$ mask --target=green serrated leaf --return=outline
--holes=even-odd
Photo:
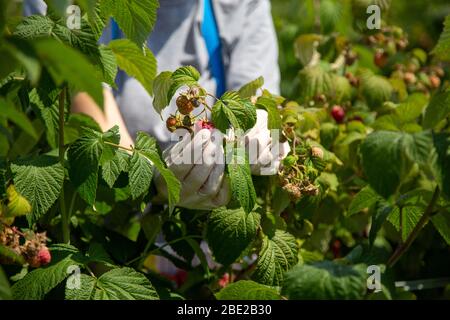
[[[358,213],[363,210],[363,209],[368,208],[375,204],[380,198],[380,197],[370,186],[366,186],[358,192],[350,204],[348,209],[347,216],[351,216]]]
[[[317,46],[320,42],[322,40],[322,36],[317,34],[303,34],[296,39],[294,43],[294,49],[296,58],[300,61],[303,66],[307,66],[311,61],[314,55],[317,54]]]
[[[252,128],[256,123],[256,108],[250,101],[242,99],[236,91],[228,91],[214,104],[212,112],[212,120],[217,129],[218,129],[224,133],[230,128],[230,124],[235,129],[242,129],[244,132]]]
[[[450,61],[450,15],[448,15],[445,20],[444,25],[444,29],[436,46],[433,51],[433,55],[434,53],[439,59],[447,61]]]
[[[170,88],[172,84],[172,72],[168,71],[160,73],[154,80],[153,83],[153,89],[154,95],[153,106],[158,113],[161,114],[162,110],[168,106],[170,101],[168,99],[168,95]]]
[[[243,86],[238,90],[238,94],[239,94],[241,98],[245,99],[246,98],[251,98],[251,97],[256,95],[258,89],[260,89],[264,84],[264,78],[261,76],[256,79],[252,81],[251,81]]]
[[[64,177],[64,169],[58,161],[57,157],[43,156],[16,161],[10,166],[14,176],[14,184],[18,192],[28,200],[32,207],[32,212],[31,221],[37,221],[42,215],[46,213],[58,198],[62,188]]]
[[[172,73],[171,78],[171,84],[167,94],[167,102],[170,102],[172,98],[175,94],[178,89],[183,86],[199,86],[198,81],[200,78],[200,74],[197,69],[192,66],[186,66],[179,68]]]
[[[100,45],[98,48],[99,55],[98,58],[100,62],[99,65],[102,71],[104,82],[113,87],[116,87],[115,81],[118,69],[118,65],[116,57],[112,49],[104,45]]]
[[[395,114],[398,118],[403,124],[417,120],[417,118],[421,116],[424,109],[427,105],[428,99],[424,94],[420,93],[414,93],[408,97],[406,101],[398,105],[398,106],[395,110]]]
[[[318,95],[323,95],[328,96],[332,91],[333,86],[332,81],[330,74],[325,71],[322,67],[318,66],[312,67],[307,67],[300,71],[299,76],[300,90],[299,95],[302,102],[308,102]]]
[[[65,300],[91,300],[94,292],[97,279],[89,275],[84,274],[80,274],[79,283],[81,287],[70,287],[66,285],[65,292]]]
[[[295,237],[284,231],[276,230],[274,235],[270,239],[267,235],[262,239],[262,244],[255,270],[252,277],[256,281],[263,284],[274,286],[278,286],[283,283],[284,273],[294,266],[298,260],[298,246]]]
[[[103,107],[103,90],[101,84],[101,80],[97,76],[98,72],[85,57],[74,49],[53,39],[37,39],[32,42],[38,56],[49,72],[57,85],[61,85],[66,82],[76,90],[88,93],[100,107]]]
[[[385,202],[380,202],[378,207],[372,217],[372,221],[371,228],[369,234],[369,242],[372,246],[375,241],[378,232],[381,228],[383,224],[391,213],[392,214],[393,211],[398,211],[398,207],[394,207]]]
[[[225,208],[219,208],[212,211],[209,217],[207,228],[207,240],[209,245],[213,252],[215,259],[220,263],[226,265],[233,263],[254,240],[260,225],[260,215],[255,212],[246,213],[242,208],[229,210]]]
[[[282,294],[293,300],[354,300],[363,298],[366,291],[366,280],[367,276],[364,265],[354,265],[356,266],[343,265],[329,261],[324,261],[308,265],[298,265],[288,272],[286,274],[282,290]]]
[[[118,39],[110,42],[108,46],[112,51],[116,57],[117,65],[129,75],[137,79],[151,96],[153,93],[153,79],[156,77],[157,65],[156,59],[151,51],[146,47],[140,49],[136,44],[129,40],[125,39]]]
[[[280,116],[280,112],[278,108],[277,102],[273,99],[267,97],[261,96],[263,97],[259,97],[256,103],[256,107],[259,108],[266,110],[268,114],[268,129],[281,129],[282,125],[281,117]]]
[[[432,150],[431,136],[429,132],[420,132],[416,134],[412,134],[386,131],[376,131],[368,136],[365,141],[361,144],[362,166],[365,173],[372,188],[378,193],[384,197],[388,197],[394,193],[400,184],[402,179],[409,171],[413,163],[417,162],[421,165],[426,165]]]
[[[426,129],[435,127],[438,123],[445,119],[450,113],[450,91],[446,92],[441,92],[434,95],[431,100],[425,112],[423,123],[424,128]]]
[[[114,185],[121,172],[124,172],[128,171],[129,163],[129,156],[125,151],[118,150],[114,156],[106,161],[102,165],[102,177],[111,189]]]
[[[229,175],[232,198],[239,203],[246,213],[250,213],[254,208],[256,201],[256,192],[252,181],[250,165],[243,149],[233,148],[231,157],[227,156],[227,159],[230,158],[227,162],[227,167]]]
[[[274,289],[268,286],[263,285],[250,280],[242,280],[232,283],[224,288],[215,295],[218,300],[280,300],[281,298],[278,292]]]
[[[346,77],[334,75],[333,74],[332,79],[334,85],[335,97],[336,102],[340,103],[346,101],[351,100],[353,91],[353,89],[349,81]]]
[[[153,164],[148,157],[144,156],[143,154],[136,150],[130,160],[129,173],[130,188],[131,194],[133,199],[137,199],[140,195],[145,195],[149,190],[153,175]]]
[[[424,212],[422,208],[414,206],[405,206],[401,211],[398,209],[392,211],[389,216],[388,219],[399,232],[400,230],[400,211],[402,214],[402,230],[401,236],[403,241],[405,241],[418,223]]]
[[[159,297],[156,291],[148,279],[142,274],[131,268],[122,267],[114,269],[103,274],[96,280],[89,279],[83,294],[83,298],[89,296],[93,300],[158,300]],[[92,289],[91,294],[88,295],[89,289]],[[95,286],[91,285],[93,281],[95,281]]]
[[[381,76],[368,74],[364,74],[361,78],[361,92],[368,104],[371,109],[376,109],[382,107],[384,102],[390,100],[393,90],[391,83],[386,78]]]
[[[151,32],[156,21],[157,10],[159,7],[159,2],[156,0],[102,0],[100,6],[102,14],[105,16],[111,15],[128,38],[134,42],[139,47],[143,47]]]
[[[172,172],[167,167],[162,159],[155,139],[151,137],[145,132],[138,132],[136,140],[135,153],[139,153],[139,158],[143,157],[147,159],[145,159],[145,164],[147,173],[146,176],[149,176],[148,168],[154,165],[161,175],[165,181],[167,186],[169,206],[172,210],[176,204],[179,200],[180,195],[181,185],[179,181]],[[144,167],[144,162],[140,160],[139,163]],[[144,180],[143,183],[147,184]],[[148,183],[149,184],[151,180]]]
[[[118,127],[114,127],[109,131],[103,134],[91,129],[86,129],[83,136],[73,143],[68,150],[69,168],[69,175],[72,182],[83,199],[92,206],[95,202],[97,186],[99,165],[104,153],[109,154],[115,154],[115,148],[104,143],[106,141],[117,145],[120,139],[118,131]]]
[[[6,190],[7,200],[6,211],[4,214],[5,217],[15,217],[22,216],[28,214],[32,212],[32,208],[29,202],[23,196],[18,193],[15,187],[11,184]]]
[[[448,245],[450,245],[450,216],[449,212],[442,212],[435,215],[431,218],[433,224],[438,231],[440,235],[441,235]]]
[[[69,276],[68,269],[71,266],[76,266],[81,264],[74,260],[71,255],[62,260],[47,267],[36,269],[30,272],[22,279],[15,283],[12,287],[13,298],[19,300],[43,300],[46,294]]]

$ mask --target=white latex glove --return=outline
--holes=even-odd
[[[287,141],[283,143],[279,142],[279,136],[271,136],[271,132],[268,128],[268,114],[266,110],[257,109],[257,121],[255,125],[245,136],[245,144],[249,154],[249,158],[252,174],[257,175],[273,175],[277,173],[279,169],[281,161],[288,155],[291,149]],[[281,131],[280,129],[279,135],[281,135]]]
[[[194,132],[193,138],[186,129],[179,129],[175,132],[181,137],[182,135],[183,139],[162,152],[168,167],[175,175],[181,183],[180,202],[176,205],[191,209],[207,210],[219,207],[227,204],[230,199],[230,189],[228,180],[224,174],[225,166],[223,142],[223,134],[216,129],[201,129],[197,128]],[[166,185],[157,171],[155,174],[155,184],[158,192],[167,197],[167,192]]]

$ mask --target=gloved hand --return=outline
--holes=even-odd
[[[268,128],[268,114],[266,110],[257,109],[257,121],[255,125],[245,136],[245,144],[249,154],[249,158],[252,174],[257,175],[273,175],[277,173],[281,162],[289,153],[291,149],[287,141],[283,143],[279,142],[279,137],[275,136],[271,137],[271,132]]]
[[[203,210],[207,210],[226,205],[230,199],[230,189],[228,180],[224,174],[225,166],[223,142],[223,135],[218,129],[202,129],[197,127],[194,131],[193,138],[187,130],[183,129],[179,129],[175,132],[183,139],[162,152],[168,167],[181,182],[181,186],[180,201],[177,205],[184,208]],[[167,198],[167,192],[166,185],[157,171],[155,174],[155,184],[158,192]]]

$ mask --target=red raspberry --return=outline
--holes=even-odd
[[[374,58],[374,62],[378,67],[382,68],[386,66],[388,61],[388,55],[386,52],[382,51],[377,51],[375,54]]]
[[[337,123],[341,123],[344,121],[345,115],[345,110],[340,106],[336,105],[332,107],[331,114],[334,119]]]
[[[215,128],[213,124],[214,123],[212,123],[208,121],[200,120],[196,122],[196,126],[198,130],[204,129],[213,130]]]
[[[191,101],[190,99],[183,95],[182,95],[177,98],[176,103],[179,112],[184,115],[187,115],[191,113],[195,107],[195,106]]]
[[[341,257],[341,241],[337,239],[332,243],[332,244],[331,248],[335,259]]]
[[[41,265],[45,265],[51,262],[51,255],[49,250],[47,247],[43,247],[39,252],[37,256],[39,260],[40,264]]]
[[[230,277],[228,273],[226,273],[222,276],[223,277],[219,279],[218,284],[221,288],[223,288],[228,285],[230,281]]]
[[[430,80],[430,84],[432,88],[439,88],[441,84],[441,81],[439,77],[433,75],[429,77]]]

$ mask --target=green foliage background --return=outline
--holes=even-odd
[[[226,168],[233,199],[227,207],[201,211],[178,208],[181,185],[173,173],[167,168],[155,139],[144,132],[139,133],[134,148],[119,147],[120,135],[116,126],[103,133],[90,117],[71,113],[70,100],[79,91],[88,92],[101,107],[103,99],[101,82],[112,85],[119,68],[137,79],[154,99],[154,107],[160,114],[180,88],[199,87],[200,74],[191,65],[157,75],[156,59],[144,43],[155,23],[159,4],[157,0],[77,1],[84,13],[81,30],[71,30],[64,24],[64,9],[70,1],[48,1],[49,15],[22,18],[20,5],[15,2],[0,0],[0,232],[13,225],[23,232],[48,232],[52,263],[35,269],[6,244],[0,244],[0,299],[262,299],[449,299],[450,287],[444,278],[450,278],[450,94],[449,87],[450,9],[446,1],[333,0],[271,1],[279,39],[283,98],[265,91],[262,77],[216,98],[211,117],[218,129],[249,129],[255,125],[257,108],[268,110],[270,128],[281,129],[292,150],[276,177],[252,177],[246,153],[236,143],[230,151],[232,161]],[[382,7],[386,37],[404,41],[404,29],[410,36],[409,46],[377,42],[377,31],[364,30],[365,8],[372,2]],[[106,46],[97,44],[101,31],[112,16],[127,36]],[[154,269],[154,256],[165,257],[183,271],[172,279]],[[368,265],[380,265],[382,291],[374,292],[366,287]],[[167,201],[161,202],[151,182],[157,170],[167,185]],[[426,289],[409,291],[395,287],[395,282],[423,279]],[[75,290],[67,267],[78,267],[81,273],[81,287]],[[155,241],[160,233],[174,251],[169,251]],[[342,108],[344,116],[339,120],[333,112],[334,107]],[[208,243],[211,252],[202,251],[202,242]],[[380,59],[378,46],[388,55]],[[427,288],[437,278],[440,285]],[[208,94],[200,87],[201,96]]]

